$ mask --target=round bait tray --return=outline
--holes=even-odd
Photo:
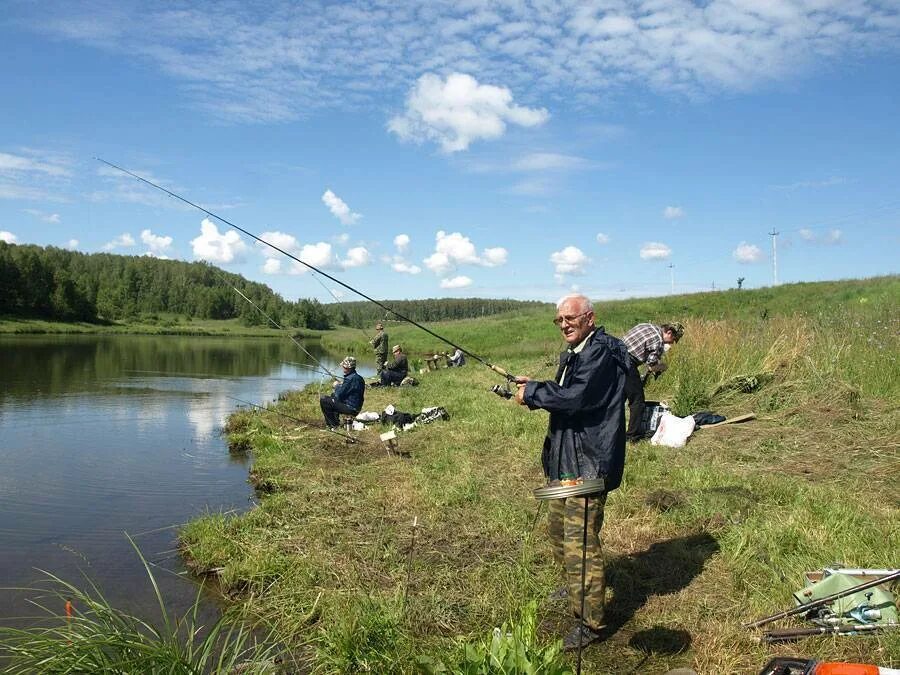
[[[602,493],[605,489],[605,482],[603,478],[595,478],[582,481],[573,485],[557,485],[538,488],[533,491],[534,497],[539,500],[554,499],[560,499],[569,497],[586,496]]]

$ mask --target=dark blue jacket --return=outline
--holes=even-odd
[[[365,383],[362,377],[354,370],[344,376],[343,383],[338,386],[334,391],[333,396],[336,400],[358,411],[362,409],[364,398]]]
[[[607,491],[620,486],[625,462],[625,434],[624,393],[625,373],[631,362],[623,341],[605,334],[602,327],[598,327],[581,352],[577,354],[568,350],[561,355],[559,368],[553,381],[529,381],[525,387],[524,401],[530,409],[545,409],[551,414],[542,454],[542,463],[547,480],[558,480],[565,474],[586,479],[605,478]],[[567,371],[562,386],[558,382],[564,367]]]

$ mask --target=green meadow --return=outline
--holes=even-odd
[[[696,431],[684,449],[653,446],[647,441],[629,446],[623,486],[609,496],[603,535],[609,590],[607,639],[584,650],[584,673],[663,673],[674,667],[691,667],[701,674],[756,673],[771,656],[786,654],[900,667],[900,631],[862,637],[819,637],[784,646],[763,645],[742,623],[792,606],[791,593],[803,585],[803,572],[837,564],[854,567],[899,567],[900,368],[900,277],[893,277],[597,303],[597,322],[617,336],[640,321],[683,321],[687,335],[668,355],[670,370],[647,386],[647,399],[666,401],[679,416],[707,410],[731,417],[754,412],[754,421]],[[543,483],[538,454],[548,419],[489,392],[502,379],[471,358],[465,368],[418,373],[419,387],[367,389],[364,410],[381,411],[389,404],[413,414],[429,406],[444,406],[451,418],[398,433],[400,454],[388,453],[379,440],[380,426],[356,433],[357,443],[297,423],[280,412],[321,426],[318,397],[329,385],[285,392],[271,410],[241,410],[231,416],[226,429],[233,452],[250,451],[254,459],[250,479],[259,491],[259,505],[241,516],[203,515],[181,530],[182,551],[192,570],[216,588],[230,608],[228,618],[250,628],[260,644],[229,672],[412,673],[562,673],[574,671],[574,655],[560,653],[558,640],[572,622],[564,602],[547,598],[561,583],[546,540],[545,514],[531,493]],[[429,328],[508,371],[537,378],[552,378],[562,344],[549,306],[474,320],[429,324]],[[391,343],[402,342],[416,367],[444,344],[412,326],[387,324]],[[324,347],[371,359],[360,331],[345,328],[322,335]],[[38,663],[23,649],[16,664]],[[56,647],[65,652],[65,634],[59,631]],[[238,651],[252,641],[241,631]],[[116,649],[99,639],[96,649]]]

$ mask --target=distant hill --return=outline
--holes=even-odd
[[[88,254],[51,247],[28,245],[13,245],[0,242],[0,314],[63,321],[81,321],[96,322],[132,319],[157,313],[168,313],[206,319],[240,319],[248,326],[268,323],[259,311],[235,293],[236,287],[271,317],[285,326],[325,329],[330,327],[331,319],[324,307],[316,300],[286,301],[264,284],[256,283],[203,262],[190,263],[143,256],[128,256],[109,254]]]

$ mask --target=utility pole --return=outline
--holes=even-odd
[[[668,266],[670,270],[671,290],[671,294],[673,294],[673,296],[675,292],[674,273],[674,265],[670,263]]]
[[[778,236],[779,232],[775,230],[774,225],[772,230],[769,234],[772,238],[773,264],[773,285],[778,285],[777,262],[777,248],[776,237]]]

